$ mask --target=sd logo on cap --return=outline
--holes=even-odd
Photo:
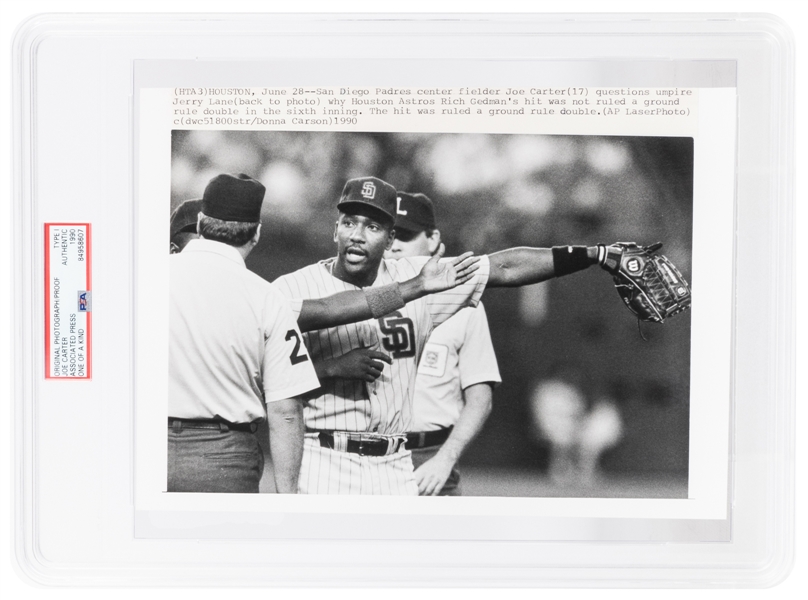
[[[344,212],[352,205],[362,205],[371,207],[384,214],[387,221],[391,222],[395,221],[397,199],[397,193],[394,187],[388,183],[375,177],[361,177],[347,181],[337,204],[338,209]]]

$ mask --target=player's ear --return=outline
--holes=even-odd
[[[335,221],[335,224],[333,236],[333,241],[336,242],[338,241],[337,233],[339,225],[339,220]]]
[[[393,244],[395,240],[395,231],[393,227],[390,227],[389,231],[388,232],[388,237],[386,246],[385,250],[388,251],[391,249]]]
[[[254,247],[258,242],[260,238],[261,228],[261,224],[259,223],[255,233],[251,241]]]
[[[427,236],[428,248],[430,255],[434,255],[439,247],[441,243],[441,235],[439,230],[435,228],[429,236]]]

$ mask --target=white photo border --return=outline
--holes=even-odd
[[[188,85],[189,69],[196,85],[211,87],[235,86],[238,73],[245,77],[238,86],[253,86],[256,72],[272,72],[272,87],[282,87],[288,77],[304,68],[310,82],[322,72],[322,85],[335,84],[327,75],[329,64],[287,61],[281,63],[141,62],[136,67],[136,223],[150,223],[149,228],[138,227],[137,280],[150,282],[136,290],[138,315],[148,303],[148,318],[137,318],[136,345],[136,510],[142,515],[140,533],[147,537],[166,530],[147,524],[164,521],[158,515],[164,510],[176,518],[181,511],[209,515],[212,523],[242,512],[266,516],[273,523],[279,515],[421,515],[490,516],[519,515],[531,518],[689,520],[723,523],[728,517],[731,310],[715,312],[696,300],[692,312],[690,481],[688,499],[500,498],[458,498],[449,503],[441,498],[368,497],[187,494],[165,494],[165,404],[167,372],[167,253],[153,241],[155,234],[167,229],[165,213],[170,186],[170,132],[178,127],[171,121],[167,107],[175,87]],[[660,87],[687,87],[690,80],[715,87],[699,87],[697,123],[690,133],[695,137],[693,277],[698,283],[697,298],[711,298],[711,305],[731,306],[736,120],[735,111],[734,64],[726,61],[711,64],[681,61],[666,63],[662,69],[648,62],[541,62],[529,65],[530,79],[579,85],[594,77],[601,87],[637,86],[645,79]],[[427,78],[450,77],[453,84],[466,71],[461,62],[432,63]],[[424,71],[422,61],[399,61],[395,70],[405,84]],[[470,531],[462,525],[453,534],[415,525],[406,529],[406,536],[457,537],[457,531]],[[595,128],[573,121],[571,126],[563,123],[552,133],[603,134]],[[344,73],[372,70],[366,61],[357,60],[358,69],[345,69]],[[676,127],[668,131],[644,129],[647,135],[676,135]],[[293,536],[292,529],[272,528],[270,535]],[[169,79],[176,74],[172,87],[152,87]],[[507,69],[492,63],[488,76]],[[547,133],[547,129],[527,127],[524,133]],[[720,525],[720,539],[726,539],[728,527]],[[513,87],[524,83],[509,72]],[[565,536],[552,528],[551,539]],[[182,537],[180,525],[171,531]],[[605,86],[602,73],[610,73]]]

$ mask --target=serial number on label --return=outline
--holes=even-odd
[[[92,300],[90,262],[90,225],[86,223],[76,224],[47,223],[45,227],[45,324],[46,379],[89,379],[91,370],[91,322]]]

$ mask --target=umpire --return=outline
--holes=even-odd
[[[198,215],[201,210],[202,199],[194,199],[182,202],[172,213],[170,219],[170,253],[175,254],[181,252],[190,240],[198,238],[197,229]]]
[[[296,493],[303,438],[302,403],[294,397],[320,386],[287,299],[271,284],[247,269],[244,262],[259,240],[261,208],[265,193],[264,185],[246,175],[224,175],[213,178],[205,189],[198,217],[199,239],[191,239],[181,253],[170,256],[169,389],[168,412],[168,492],[222,492],[257,493],[263,466],[263,455],[255,435],[258,425],[267,416],[276,487],[279,492]]]
[[[433,330],[426,344],[419,364],[415,387],[413,421],[407,435],[406,449],[410,450],[420,495],[460,496],[460,475],[457,464],[466,447],[481,430],[492,408],[493,389],[501,380],[484,306],[481,301],[476,307],[465,307]],[[384,257],[393,259],[433,255],[441,242],[441,233],[437,227],[433,202],[425,194],[398,192],[394,242]]]

